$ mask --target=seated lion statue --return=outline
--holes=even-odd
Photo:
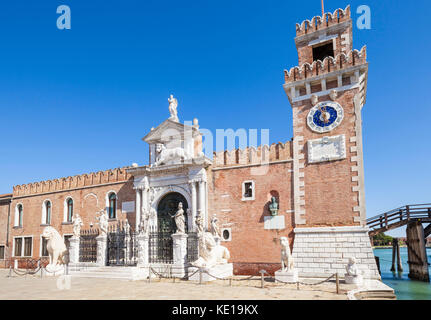
[[[56,229],[50,226],[44,228],[42,235],[43,238],[47,239],[47,250],[49,254],[49,265],[54,267],[58,265],[67,263],[65,258],[67,255],[67,249],[63,239]]]
[[[217,244],[213,236],[210,232],[203,232],[199,239],[199,257],[196,261],[192,262],[192,266],[210,268],[216,265],[221,264],[226,264],[230,256],[229,250],[225,247]]]

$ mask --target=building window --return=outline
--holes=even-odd
[[[254,200],[255,198],[254,181],[244,181],[242,185],[242,195],[243,193],[242,199],[243,201],[250,200]]]
[[[42,241],[41,242],[42,246],[41,251],[41,257],[45,257],[49,256],[49,254],[47,248],[47,241],[49,240],[45,239],[47,238],[41,237]]]
[[[70,197],[67,201],[67,222],[72,222],[73,212],[73,201]]]
[[[45,200],[43,211],[43,219],[42,223],[48,225],[52,224],[51,223],[51,212],[52,206],[50,201],[48,199],[46,202]]]
[[[23,206],[22,204],[18,204],[16,207],[15,212],[15,217],[14,226],[17,227],[22,227],[23,225]]]
[[[327,57],[334,57],[333,41],[332,43],[332,41],[325,44],[317,46],[318,47],[313,47],[313,61],[319,60],[322,61]]]
[[[117,198],[115,193],[111,193],[109,196],[109,202],[108,211],[109,219],[116,219],[116,212],[117,202]]]
[[[1,246],[0,247],[0,260],[4,260],[5,258],[5,246],[3,245]]]
[[[31,257],[32,255],[32,244],[33,238],[31,237],[18,237],[14,239],[14,256],[17,257]]]
[[[222,228],[221,231],[222,237],[222,241],[231,241],[232,239],[231,232],[231,228]]]

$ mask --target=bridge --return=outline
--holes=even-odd
[[[370,230],[369,234],[372,242],[372,237],[380,233],[398,228],[403,226],[407,226],[406,232],[407,238],[406,243],[408,250],[409,278],[425,281],[429,281],[429,274],[426,250],[426,239],[431,233],[431,204],[414,204],[400,207],[370,218],[365,221]],[[393,268],[394,270],[395,256],[398,251],[398,270],[402,271],[399,253],[398,238],[393,244]],[[422,225],[429,224],[424,228]]]

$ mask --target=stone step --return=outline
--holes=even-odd
[[[96,272],[76,272],[69,274],[73,277],[90,278],[100,278],[113,279],[117,279],[132,280],[132,278],[133,278],[131,274],[120,274],[116,273]]]

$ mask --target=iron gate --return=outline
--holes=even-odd
[[[187,262],[193,262],[199,258],[198,238],[198,234],[195,232],[190,232],[189,234],[188,232],[187,245]]]
[[[90,229],[88,230],[81,230],[80,234],[79,249],[79,262],[97,262],[97,242],[96,238],[99,234],[99,229]]]
[[[130,230],[130,227],[124,223],[120,223],[116,226],[111,226],[108,232],[107,247],[108,254],[107,259],[107,266],[134,266],[137,264],[138,256],[138,247],[136,233]]]
[[[149,263],[160,263],[173,264],[173,240],[170,232],[151,231],[149,235]]]

